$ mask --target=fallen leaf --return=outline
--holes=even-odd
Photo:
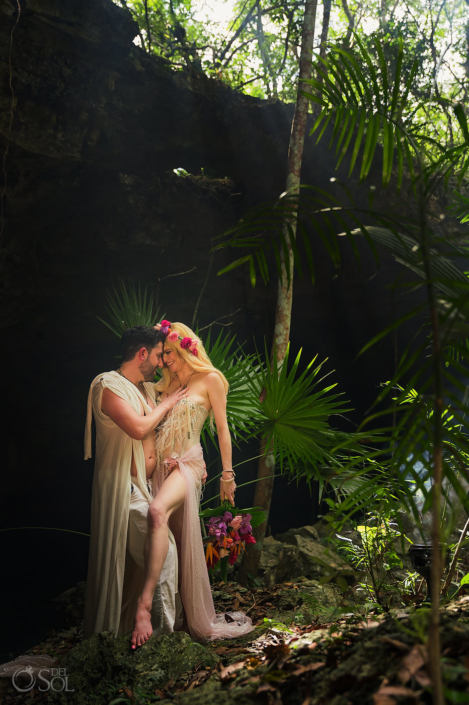
[[[236,655],[246,653],[250,653],[248,649],[244,647],[236,647],[234,648],[227,648],[226,652],[226,655]]]
[[[133,696],[133,694],[131,690],[124,685],[123,688],[124,692],[127,697],[131,699]]]
[[[292,675],[297,676],[304,674],[306,672],[314,671],[317,670],[322,667],[325,666],[325,662],[314,662],[316,663],[311,663],[304,666],[305,665],[298,665],[298,666],[292,674]]]
[[[165,695],[163,691],[158,689],[155,689],[154,694],[159,697],[163,699],[165,699]]]
[[[404,686],[410,679],[424,664],[425,660],[418,645],[415,645],[410,652],[402,661],[398,674],[398,678]]]
[[[218,648],[214,650],[214,653],[221,656],[225,654],[229,651],[228,647],[225,647],[221,646],[223,647],[218,647]]]
[[[239,609],[240,601],[237,597],[232,604],[232,609],[235,610]]]
[[[381,693],[376,693],[373,697],[373,704],[376,705],[396,705],[396,700],[386,695],[380,694]]]
[[[276,645],[269,645],[263,650],[268,660],[271,661],[280,656],[285,656],[290,654],[290,647],[286,644],[280,644]]]
[[[432,682],[428,674],[425,669],[421,669],[415,673],[414,677],[421,687],[428,687],[432,685]]]
[[[231,675],[237,671],[242,669],[244,666],[246,662],[246,660],[244,660],[233,664],[231,664],[224,668],[220,673],[220,677],[222,680],[227,678]]]
[[[385,686],[376,693],[374,697],[379,696],[390,696],[403,697],[403,696],[414,699],[414,700],[418,700],[418,694],[411,690],[411,689],[400,686]]]
[[[388,644],[401,651],[405,651],[408,652],[410,648],[408,645],[398,640],[385,636],[382,637],[381,636],[379,640],[380,642]]]
[[[264,683],[256,690],[256,695],[260,694],[264,692],[273,692],[277,690],[276,688],[268,683]]]

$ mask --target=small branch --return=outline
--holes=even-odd
[[[213,254],[212,252],[209,262],[205,279],[199,294],[195,307],[193,315],[191,324],[191,328],[194,329],[195,324],[198,311],[201,300],[209,279],[210,272],[213,262]]]
[[[241,84],[236,86],[235,87],[236,90],[239,90],[245,86],[263,77],[261,76],[263,75],[258,75],[253,78],[248,80]]]
[[[456,548],[454,554],[449,571],[441,592],[442,596],[446,596],[450,586],[456,567],[458,558],[462,547],[462,543],[464,540],[469,530],[469,519],[466,523],[462,532]]]
[[[249,23],[252,19],[257,6],[257,1],[251,8],[246,16],[235,33],[221,53],[219,59],[220,66],[231,47],[236,40],[244,30]]]
[[[216,324],[226,327],[231,326],[233,322],[227,323],[219,323],[225,318],[227,318],[236,315],[240,310],[241,312],[241,307],[234,312],[221,317],[211,322],[211,323],[204,327],[199,329],[199,333],[200,332]]]
[[[196,266],[189,270],[182,272],[166,275],[167,276],[158,279],[159,282],[163,281],[168,278],[179,276],[193,272],[196,268]]]

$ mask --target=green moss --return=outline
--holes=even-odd
[[[153,698],[155,688],[163,688],[170,679],[176,679],[199,668],[214,667],[219,660],[219,656],[203,646],[192,641],[187,634],[180,632],[152,638],[134,653],[130,648],[130,635],[126,634],[115,639],[112,634],[105,632],[93,636],[70,651],[61,662],[61,668],[66,668],[71,692],[57,692],[50,701],[70,705],[101,705],[111,700],[122,685],[126,684],[131,690],[135,688]]]

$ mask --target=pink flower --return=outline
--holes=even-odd
[[[241,526],[242,522],[242,517],[241,515],[237,515],[229,524],[229,526],[233,528],[236,532]]]
[[[189,349],[192,342],[192,339],[189,337],[184,337],[181,342],[180,345],[182,349]]]
[[[198,352],[197,347],[197,342],[196,340],[192,340],[190,347],[189,345],[189,350],[193,355],[197,356]]]
[[[171,322],[167,321],[168,320],[163,320],[160,325],[160,329],[159,330],[165,335],[169,333],[171,325]]]
[[[179,336],[177,332],[175,331],[171,332],[170,332],[167,337],[167,340],[171,342],[175,342],[177,341]]]
[[[248,533],[249,534],[241,534],[241,538],[244,543],[248,545],[250,544],[254,544],[257,542],[256,541],[253,535]]]

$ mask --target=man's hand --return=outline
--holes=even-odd
[[[180,400],[187,397],[188,393],[187,389],[179,387],[165,398],[161,403],[161,404],[165,406],[166,410],[168,411],[174,407]]]

